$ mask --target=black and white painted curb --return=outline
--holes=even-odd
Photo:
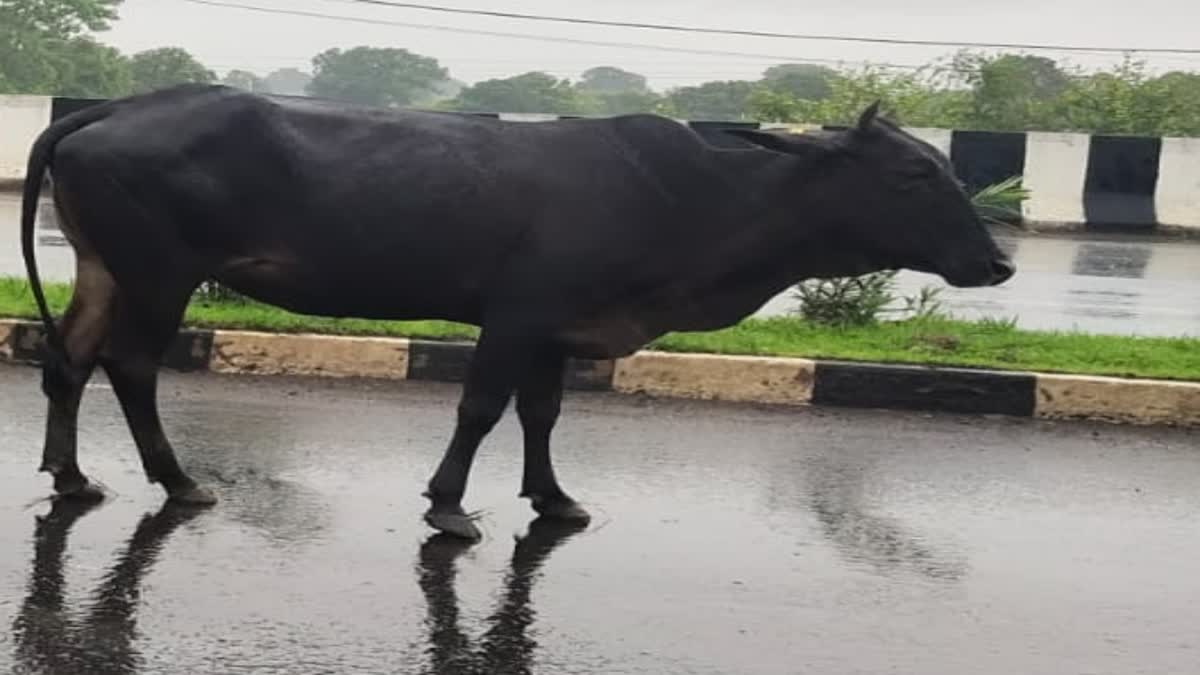
[[[1136,233],[1167,232],[1200,236],[1200,139],[1031,132],[990,132],[913,127],[908,130],[949,155],[958,176],[972,190],[1020,175],[1031,196],[1023,205],[1023,221],[1035,230],[1097,230]],[[56,119],[101,101],[66,97],[0,96],[0,116],[6,127],[0,142],[0,187],[21,187],[30,143],[44,127]],[[720,132],[726,128],[783,128],[798,132],[818,128],[811,125],[767,125],[751,122],[679,120],[713,143],[736,148],[746,142]],[[566,115],[476,113],[481,116],[531,122],[574,118]]]
[[[1200,383],[856,363],[789,358],[685,354],[644,351],[617,361],[575,361],[568,368],[565,385],[572,390],[608,391],[664,397],[782,405],[810,405],[998,415],[1060,419],[1078,418],[1147,425],[1200,426]],[[473,351],[473,344],[389,338],[197,330],[183,330],[164,357],[164,366],[178,371],[449,382],[462,382]],[[0,360],[21,363],[36,363],[43,328],[36,322],[0,320]]]

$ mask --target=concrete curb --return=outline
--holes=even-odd
[[[1200,427],[1200,383],[812,360],[793,358],[684,354],[644,351],[617,361],[570,361],[565,379],[567,389],[614,392],[662,397],[797,406],[805,405],[1002,415],[1054,419],[1090,419],[1126,424]],[[277,375],[462,382],[475,346],[466,342],[437,342],[399,338],[357,337],[191,329],[181,331],[163,359],[163,366],[174,370],[256,375]],[[36,322],[0,320],[0,361],[36,364],[43,327]]]

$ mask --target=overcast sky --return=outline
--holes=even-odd
[[[194,4],[181,0],[125,0],[114,29],[97,37],[127,52],[162,46],[183,46],[220,74],[237,67],[263,73],[289,65],[309,71],[311,56],[327,48],[363,45],[398,47],[437,58],[455,78],[470,82],[538,69],[571,79],[592,65],[614,65],[645,74],[657,89],[710,80],[756,78],[767,65],[784,61],[833,60],[921,64],[952,53],[955,49],[678,34],[620,28],[586,27],[444,14],[367,5],[346,0],[218,0],[228,3],[442,27],[682,49],[738,52],[748,56],[679,53],[642,48],[559,43],[256,12]],[[1200,48],[1200,0],[834,0],[558,0],[424,0],[426,4],[576,17],[785,32],[933,40],[1068,44],[1120,47]],[[1200,70],[1200,55],[1146,57],[1155,69]],[[1087,67],[1102,67],[1116,58],[1101,55],[1037,52]]]

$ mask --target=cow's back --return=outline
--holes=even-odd
[[[683,194],[691,188],[703,196],[704,150],[694,134],[673,122],[648,116],[535,123],[513,123],[453,113],[381,110],[313,100],[258,96],[223,87],[184,87],[129,99],[112,116],[69,137],[60,147],[63,164],[116,177],[129,195],[168,215],[163,228],[176,228],[179,243],[231,264],[230,275],[253,287],[253,270],[270,269],[275,278],[288,277],[312,303],[292,308],[320,313],[336,306],[340,313],[370,316],[435,317],[476,322],[487,298],[512,277],[512,260],[544,265],[538,275],[543,285],[565,284],[573,273],[586,272],[588,261],[627,259],[631,249],[653,250],[678,235]],[[305,287],[304,274],[322,279],[320,286]]]

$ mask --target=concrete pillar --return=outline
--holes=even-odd
[[[1082,134],[1029,132],[1027,136],[1026,158],[1023,184],[1031,192],[1023,207],[1024,218],[1029,222],[1036,224],[1059,225],[1078,225],[1086,222],[1083,198],[1089,151],[1089,136]]]
[[[1158,183],[1155,195],[1155,205],[1158,224],[1163,225],[1200,229],[1200,138],[1164,138],[1160,158]]]

